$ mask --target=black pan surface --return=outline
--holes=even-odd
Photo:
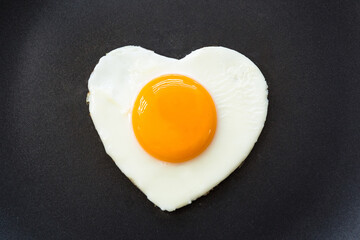
[[[359,239],[360,233],[360,58],[360,1],[163,1],[159,0],[149,1],[55,1],[1,1],[0,27],[1,31],[0,128],[0,239],[327,239]],[[180,58],[203,46],[218,45],[237,50],[252,59],[262,71],[269,85],[269,111],[264,129],[255,147],[243,165],[209,194],[190,205],[171,213],[163,212],[152,204],[117,168],[105,151],[91,120],[85,102],[88,77],[101,56],[113,49],[125,45],[139,45],[166,56]]]

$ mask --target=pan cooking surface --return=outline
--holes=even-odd
[[[10,1],[2,3],[0,18],[1,35],[0,126],[0,239],[357,239],[360,233],[360,181],[359,78],[360,4],[355,1],[286,2],[282,1],[143,1]],[[100,57],[111,50],[126,45],[138,45],[169,57],[181,58],[194,50],[204,46],[215,45],[228,47],[246,55],[261,69],[269,86],[269,109],[266,124],[257,143],[245,163],[210,193],[187,206],[172,213],[163,212],[152,204],[118,169],[105,151],[91,120],[85,101],[89,76]]]

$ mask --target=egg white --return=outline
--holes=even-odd
[[[163,210],[172,211],[190,203],[211,190],[239,166],[247,156],[257,140],[265,122],[268,104],[267,95],[267,84],[262,74],[255,64],[243,55],[235,51],[222,47],[205,47],[197,50],[179,60],[162,56],[144,48],[133,46],[126,46],[114,50],[102,57],[91,75],[88,83],[89,93],[88,98],[90,114],[108,155],[112,158],[119,168],[147,197],[152,202]],[[205,151],[195,158],[186,162],[177,164],[163,162],[156,159],[143,150],[137,141],[134,134],[131,121],[132,107],[137,96],[143,86],[153,79],[164,74],[182,74],[194,79],[207,89],[214,101],[217,113],[217,128],[213,141]]]

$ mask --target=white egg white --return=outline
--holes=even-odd
[[[144,48],[133,46],[126,46],[114,50],[102,57],[91,75],[88,83],[89,93],[88,99],[90,112],[93,121],[107,152],[122,172],[156,205],[163,210],[172,211],[188,204],[208,192],[223,180],[241,164],[250,152],[258,138],[265,122],[268,104],[267,95],[267,85],[263,75],[255,64],[245,56],[233,50],[222,47],[205,47],[197,50],[179,60],[162,56]],[[167,163],[156,159],[143,150],[137,141],[134,134],[131,121],[132,106],[139,92],[144,85],[153,79],[164,74],[182,74],[192,78],[204,86],[213,98],[217,113],[217,128],[213,141],[205,151],[194,159],[179,164]]]

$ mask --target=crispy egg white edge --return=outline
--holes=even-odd
[[[100,59],[89,79],[88,87],[90,92],[88,98],[90,114],[108,155],[112,158],[121,171],[156,205],[163,210],[172,211],[188,204],[208,192],[223,180],[241,164],[250,152],[258,138],[264,125],[267,113],[268,102],[267,97],[267,84],[261,72],[253,62],[243,55],[233,50],[222,47],[205,47],[197,50],[179,60],[162,56],[143,48],[135,46],[125,46],[112,51]],[[179,164],[165,163],[154,158],[145,152],[136,140],[132,127],[131,120],[132,107],[138,93],[146,83],[163,74],[183,74],[196,80],[208,90],[215,103],[218,117],[218,125],[213,141],[204,152],[192,160]]]

